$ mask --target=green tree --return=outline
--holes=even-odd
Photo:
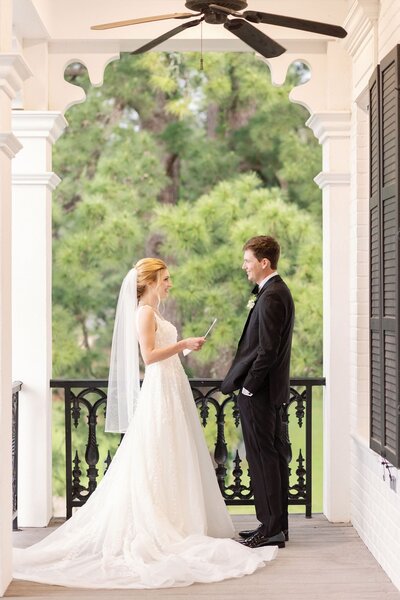
[[[54,168],[63,181],[54,195],[54,268],[53,287],[54,309],[54,376],[106,376],[111,332],[119,284],[125,272],[137,258],[146,255],[162,255],[183,274],[197,268],[204,280],[208,298],[202,293],[188,303],[178,290],[166,311],[183,331],[192,334],[187,324],[207,325],[206,306],[220,314],[226,297],[231,299],[235,308],[220,325],[214,339],[219,339],[218,368],[211,338],[204,352],[204,360],[196,364],[190,359],[188,367],[222,373],[222,363],[229,360],[241,326],[240,313],[247,288],[237,269],[244,239],[255,232],[276,231],[282,242],[287,263],[294,266],[300,247],[299,228],[289,226],[290,214],[296,223],[308,222],[310,242],[319,245],[320,194],[312,179],[318,171],[321,150],[304,124],[306,117],[304,109],[289,102],[288,94],[298,76],[292,74],[285,86],[278,88],[272,86],[266,64],[249,54],[206,54],[205,71],[198,71],[199,57],[196,53],[149,53],[138,57],[124,56],[107,68],[104,85],[100,88],[91,88],[84,66],[72,64],[67,73],[68,80],[86,90],[87,100],[68,111],[69,128],[55,147]],[[303,305],[315,303],[315,307],[302,323],[307,342],[313,332],[320,341],[320,321],[315,319],[320,295],[299,289]],[[318,360],[305,344],[297,350],[303,361],[296,370],[300,374],[316,372]],[[273,226],[271,231],[270,212],[258,223],[253,216],[257,206],[244,198],[247,194],[273,209]],[[318,249],[308,259],[316,279],[320,269]],[[187,279],[176,277],[177,287],[192,285],[190,274]],[[226,280],[228,269],[233,269],[232,283]],[[211,272],[203,267],[212,257]],[[226,228],[232,227],[228,248]],[[237,195],[237,203],[228,197]]]
[[[218,324],[201,352],[191,354],[186,360],[190,371],[198,376],[223,376],[236,348],[247,313],[246,306],[251,289],[241,268],[243,243],[251,237],[266,232],[280,240],[282,251],[279,269],[292,291],[296,306],[296,322],[293,345],[292,373],[299,376],[319,375],[321,368],[321,267],[321,230],[312,217],[284,199],[282,191],[277,188],[265,189],[256,174],[248,174],[220,183],[209,193],[190,205],[182,202],[173,207],[157,209],[152,228],[163,233],[164,241],[161,249],[165,255],[174,255],[176,262],[171,268],[174,285],[172,293],[181,314],[182,336],[201,335],[214,317],[220,318]]]

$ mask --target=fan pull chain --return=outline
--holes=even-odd
[[[200,34],[201,32],[200,39],[200,71],[203,71],[204,69],[203,50],[203,21],[201,21],[200,25],[201,29]]]

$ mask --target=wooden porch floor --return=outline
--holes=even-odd
[[[124,598],[150,600],[156,599],[199,600],[256,600],[400,600],[400,594],[362,542],[351,525],[331,524],[321,515],[316,515],[310,520],[301,515],[292,515],[290,523],[290,540],[285,549],[279,550],[277,559],[252,575],[239,579],[233,579],[214,584],[195,584],[189,587],[158,590],[84,590],[42,585],[23,581],[13,581],[4,596],[11,598],[53,599],[70,598],[84,600]],[[52,528],[42,529],[27,529],[13,534],[16,546],[25,547],[44,537]],[[250,515],[235,515],[234,520],[237,531],[254,526],[254,517]]]

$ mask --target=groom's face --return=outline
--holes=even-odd
[[[247,249],[244,253],[244,256],[242,268],[245,270],[249,281],[254,283],[258,283],[262,281],[266,276],[266,266],[267,259],[262,259],[262,261],[259,261],[251,250]]]

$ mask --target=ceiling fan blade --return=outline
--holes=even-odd
[[[255,23],[261,23],[308,31],[335,37],[342,38],[346,37],[347,33],[345,29],[339,26],[313,21],[286,16],[272,14],[255,11],[244,11],[243,16],[246,20]]]
[[[224,24],[224,27],[248,45],[266,58],[271,58],[279,56],[287,50],[285,48],[251,25],[244,20],[240,19],[231,19]]]
[[[157,46],[163,42],[183,31],[188,28],[199,25],[204,19],[204,18],[197,19],[183,24],[156,38],[150,42],[130,53],[134,55],[143,53]]]
[[[138,24],[156,21],[171,19],[184,19],[200,15],[202,13],[195,13],[175,13],[163,15],[153,16],[134,19],[127,20],[101,24],[91,26],[91,30],[102,30]]]
[[[216,12],[238,17],[240,17],[243,15],[240,13],[235,11],[217,4],[210,4],[209,7],[210,8]]]

